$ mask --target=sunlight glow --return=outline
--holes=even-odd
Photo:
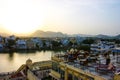
[[[119,17],[120,11],[120,0],[0,0],[0,33],[3,33],[18,34],[22,35],[28,33],[27,35],[33,33],[37,30],[50,31],[61,32],[71,34],[79,34],[77,33],[86,34],[93,34],[91,35],[98,34],[107,34],[114,35],[120,33],[120,29],[119,31],[120,25],[120,15]],[[108,29],[107,31],[105,30]]]
[[[44,16],[41,11],[42,10],[37,10],[35,5],[34,7],[34,4],[30,1],[26,1],[26,2],[23,0],[17,1],[19,0],[9,0],[5,2],[7,4],[3,6],[5,7],[4,8],[3,13],[5,14],[2,14],[2,20],[1,18],[3,26],[8,30],[9,30],[14,33],[28,33],[33,31],[37,29],[42,25],[43,18]]]

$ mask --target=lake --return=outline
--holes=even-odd
[[[59,53],[64,53],[61,51],[29,51],[31,52],[25,51],[21,51],[23,52],[19,52],[7,53],[0,53],[0,73],[3,72],[15,71],[16,70],[23,64],[27,61],[26,60],[30,58],[30,60],[31,58],[33,62],[40,61],[50,60],[52,55],[52,54]]]

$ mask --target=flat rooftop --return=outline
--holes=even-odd
[[[94,75],[97,75],[102,77],[107,80],[113,80],[114,75],[118,69],[119,71],[120,69],[120,63],[117,63],[117,58],[120,57],[120,55],[114,55],[113,57],[113,54],[109,54],[110,60],[112,61],[110,61],[113,65],[115,69],[113,70],[108,70],[108,65],[106,65],[106,60],[105,56],[101,54],[97,55],[95,54],[91,54],[87,55],[87,57],[81,57],[83,58],[79,57],[81,58],[78,57],[83,55],[83,52],[82,54],[78,54],[76,59],[70,60],[68,59],[68,55],[70,55],[72,54],[68,54],[66,58],[66,55],[64,54],[57,54],[53,56],[60,58],[58,59],[62,59],[64,63],[73,67],[83,70],[84,72],[88,72]],[[88,58],[91,58],[87,63],[86,65],[86,60],[88,56],[90,57]],[[90,56],[91,55],[93,56]]]

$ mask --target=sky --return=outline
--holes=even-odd
[[[0,32],[19,34],[29,34],[37,30],[50,31],[61,32],[69,34],[89,34],[93,35],[100,34],[115,35],[120,34],[120,0],[0,0]]]

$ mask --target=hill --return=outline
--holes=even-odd
[[[69,35],[65,34],[64,34],[60,32],[45,31],[38,30],[36,31],[29,36],[34,37],[67,37]]]
[[[118,35],[116,35],[115,38],[120,39],[120,34]]]
[[[114,37],[108,35],[98,34],[100,35],[96,35],[95,37],[100,38],[109,39]]]

